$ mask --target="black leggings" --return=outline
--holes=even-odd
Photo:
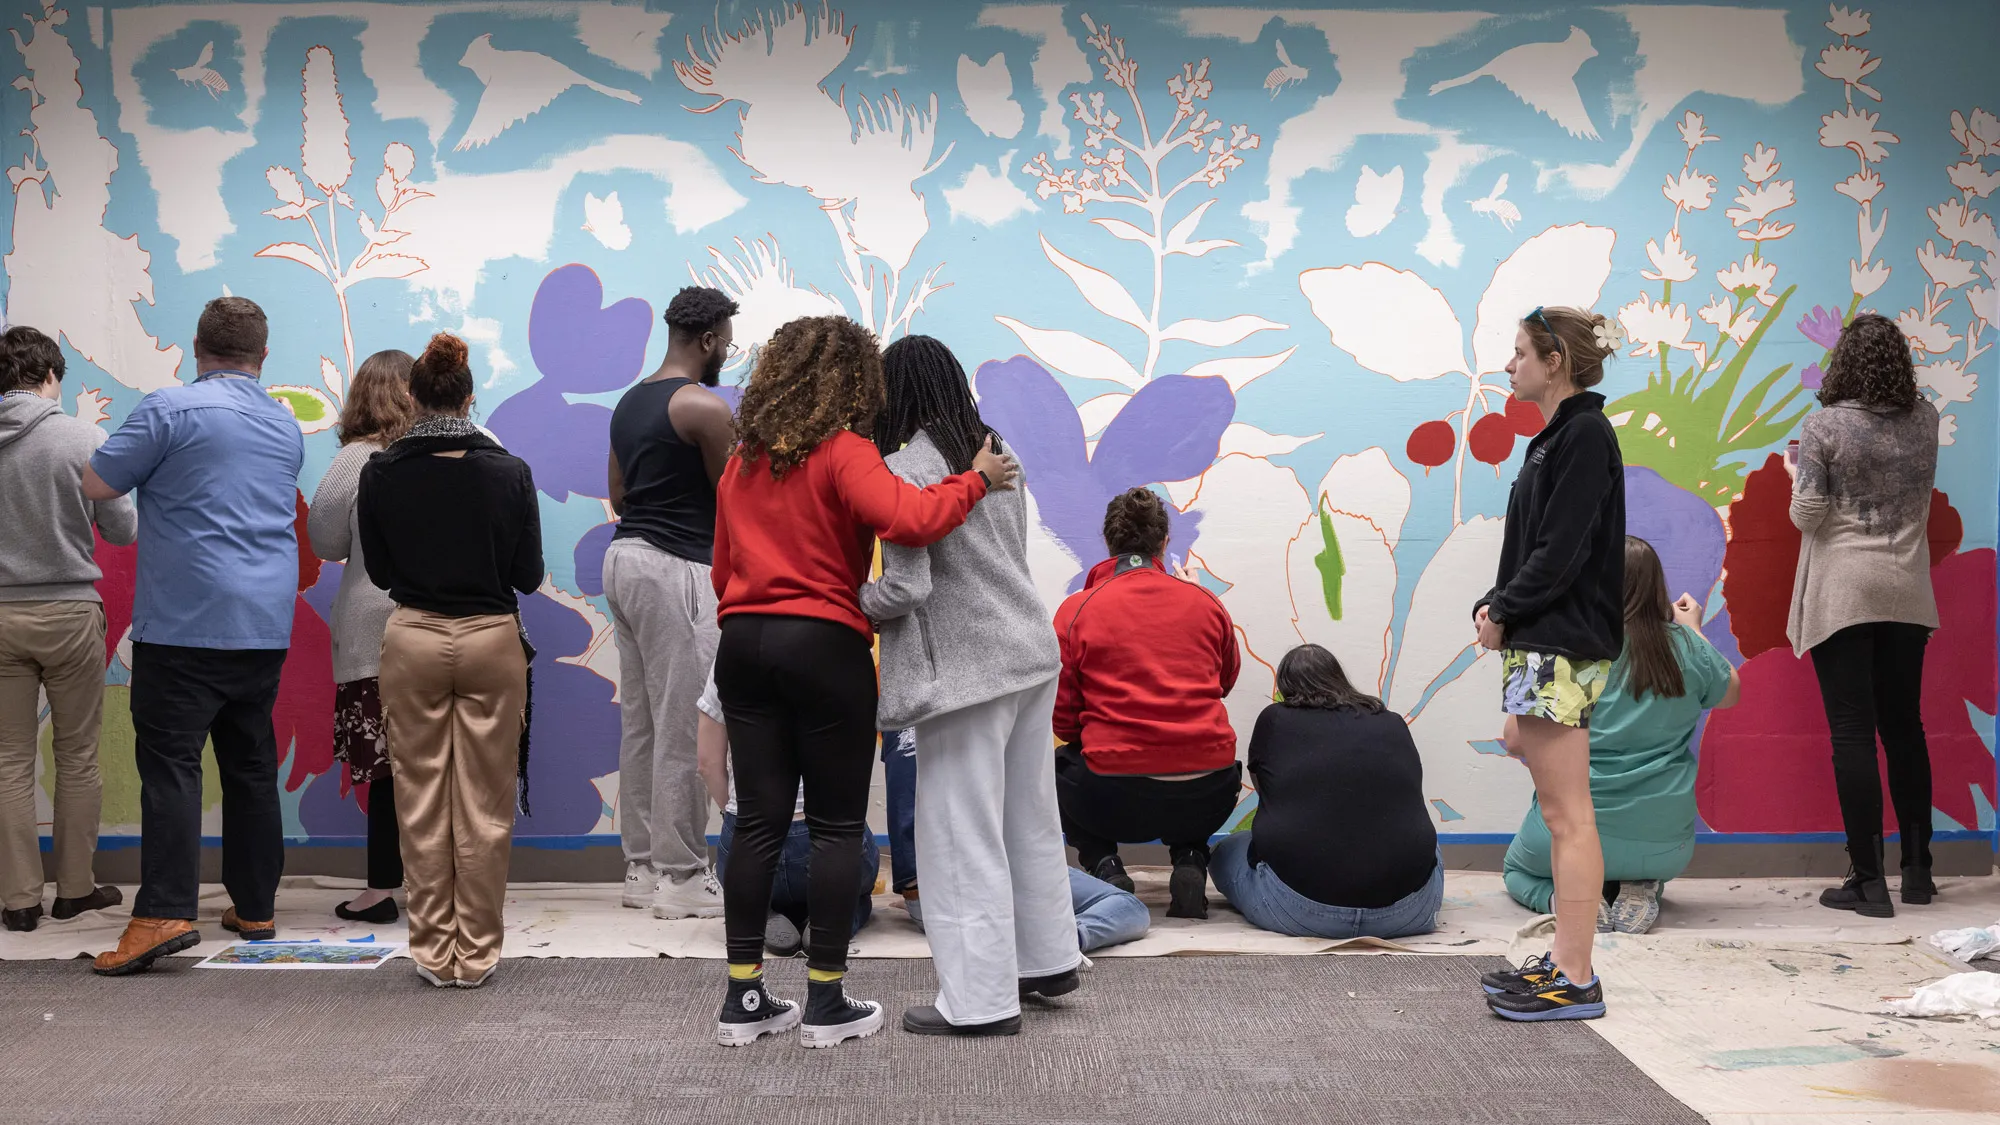
[[[1093,772],[1076,746],[1065,745],[1057,751],[1056,784],[1060,815],[1067,842],[1077,850],[1080,866],[1088,873],[1106,857],[1118,855],[1118,843],[1145,843],[1156,839],[1167,845],[1172,863],[1208,863],[1210,838],[1233,812],[1242,791],[1240,762],[1200,776],[1171,782],[1148,776],[1106,775]]]
[[[394,799],[394,786],[390,775],[385,771],[369,786],[367,817],[367,884],[370,889],[390,891],[401,889],[404,882],[404,871],[400,849],[399,827]]]
[[[1858,876],[1882,878],[1879,846],[1884,812],[1875,740],[1879,731],[1891,797],[1900,827],[1903,867],[1931,867],[1932,773],[1921,715],[1923,661],[1930,630],[1918,624],[1883,622],[1846,627],[1811,650],[1831,734],[1834,775],[1850,856]]]
[[[723,879],[728,961],[739,964],[760,962],[774,875],[802,781],[810,848],[807,896],[809,922],[806,949],[809,969],[844,972],[854,920],[854,902],[876,742],[877,678],[869,639],[850,627],[818,619],[738,613],[723,621],[715,666],[716,683],[726,717],[738,802],[731,859]]]

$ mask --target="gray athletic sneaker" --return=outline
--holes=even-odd
[[[1659,914],[1661,885],[1659,880],[1626,880],[1621,882],[1619,896],[1605,911],[1613,931],[1628,934],[1645,934],[1652,928]]]

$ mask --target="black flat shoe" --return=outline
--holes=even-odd
[[[115,886],[98,886],[89,895],[76,898],[56,897],[51,914],[55,920],[66,920],[85,912],[110,908],[123,902],[122,892]]]
[[[1060,973],[1037,977],[1024,977],[1019,980],[1019,994],[1023,999],[1033,994],[1048,998],[1053,998],[1075,991],[1080,985],[1080,977],[1078,971],[1074,969]]]
[[[338,904],[335,908],[336,916],[344,920],[354,921],[375,925],[383,925],[395,922],[399,915],[394,899],[384,899],[371,906],[360,911],[350,910],[346,902]]]
[[[16,932],[31,932],[35,930],[43,913],[43,908],[38,904],[33,906],[16,910],[8,909],[0,912],[0,922],[6,930]]]
[[[945,1020],[935,1007],[926,1005],[907,1009],[902,1018],[903,1029],[908,1033],[933,1036],[979,1037],[1009,1036],[1019,1034],[1022,1021],[1018,1015],[984,1023],[955,1025]]]

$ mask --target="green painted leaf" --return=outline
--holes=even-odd
[[[274,390],[271,395],[284,403],[301,422],[313,422],[323,420],[327,414],[326,404],[312,396],[295,391],[283,390]]]
[[[1342,583],[1346,572],[1337,535],[1327,509],[1326,498],[1323,494],[1317,516],[1324,548],[1314,557],[1314,564],[1321,574],[1324,600],[1332,620],[1342,620]]]

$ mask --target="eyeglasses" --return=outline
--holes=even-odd
[[[1556,351],[1561,352],[1561,338],[1544,315],[1544,306],[1538,306],[1523,319],[1536,321],[1556,342]]]
[[[726,361],[733,361],[739,358],[744,354],[744,349],[740,345],[732,341],[726,345],[724,353]]]

